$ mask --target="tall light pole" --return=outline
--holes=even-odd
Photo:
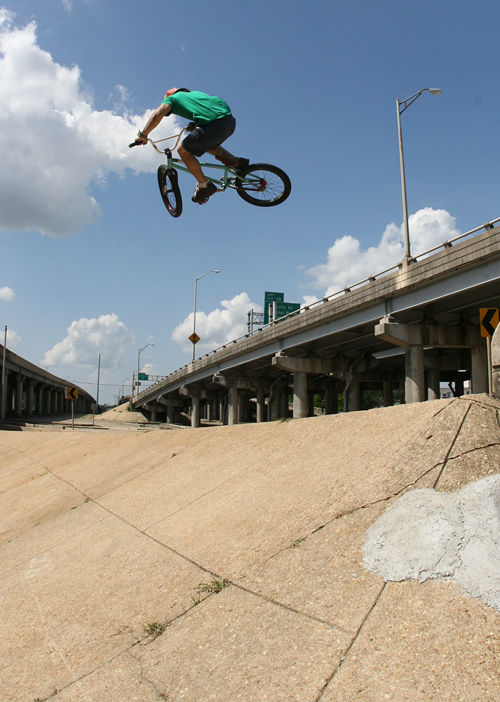
[[[120,388],[120,398],[123,398],[124,388],[125,382],[130,379],[128,377],[123,380],[121,385]]]
[[[215,269],[211,269],[195,279],[194,296],[194,307],[193,330],[193,336],[191,337],[193,345],[192,356],[192,362],[194,362],[195,358],[196,334],[196,314],[197,292],[197,282],[206,275],[211,272],[218,274],[220,271]]]
[[[403,148],[401,121],[401,115],[422,93],[427,91],[435,95],[440,95],[443,90],[436,88],[427,88],[419,91],[405,100],[401,101],[397,100],[397,113],[398,125],[399,145],[400,157],[401,179],[402,192],[403,212],[403,216],[405,243],[405,260],[409,263],[410,255],[410,242],[408,217],[407,200]]]
[[[139,380],[140,360],[140,356],[142,352],[143,351],[149,346],[155,346],[155,344],[153,343],[148,343],[138,351],[138,366],[137,370],[136,391],[136,397],[138,396],[139,392]]]
[[[1,397],[0,420],[4,420],[5,416],[6,393],[5,380],[6,359],[7,339],[7,325],[5,325],[4,334],[4,342],[2,358],[2,364],[1,387]]]

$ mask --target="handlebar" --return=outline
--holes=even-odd
[[[177,135],[173,135],[165,138],[154,141],[148,138],[146,143],[150,143],[153,147],[158,153],[163,154],[164,152],[157,148],[156,144],[168,140],[173,139],[177,139],[174,146],[170,150],[173,151],[177,148],[179,142],[183,134],[187,129],[185,126]],[[129,148],[141,145],[146,145],[136,142],[132,142],[134,143],[129,144]]]

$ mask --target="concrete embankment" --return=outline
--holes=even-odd
[[[51,699],[57,702],[256,701],[338,702],[395,700],[488,701],[499,699],[500,615],[494,593],[499,576],[495,548],[500,500],[495,493],[500,466],[499,402],[484,394],[476,396],[292,421],[189,430],[0,432],[0,558],[1,646],[0,700],[16,702]]]

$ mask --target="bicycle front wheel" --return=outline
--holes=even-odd
[[[174,169],[168,169],[166,165],[163,164],[158,167],[158,182],[162,199],[169,214],[175,218],[179,217],[182,213],[182,199],[178,183],[177,171]]]
[[[269,164],[260,163],[250,165],[239,173],[240,177],[245,180],[236,179],[238,195],[248,203],[261,207],[268,207],[280,204],[286,200],[290,194],[291,190],[291,183],[289,178],[285,172],[279,168]]]

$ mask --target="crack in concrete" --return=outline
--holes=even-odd
[[[127,653],[127,655],[138,663],[140,672],[140,677],[144,682],[152,687],[153,691],[160,700],[169,700],[169,694],[160,691],[155,683],[149,678],[145,675],[144,671],[144,667],[141,660],[134,655],[131,648]]]
[[[314,702],[318,702],[323,696],[328,687],[341,668],[344,663],[347,659],[349,654],[360,635],[362,630],[370,616],[376,607],[384,591],[387,584],[388,583],[384,582],[373,603],[360,625],[346,649],[338,664],[334,669],[330,677],[326,680],[324,685],[315,699]]]
[[[435,490],[447,464],[449,456],[453,448],[457,441],[471,408],[472,403],[470,403],[464,415],[460,424],[453,440],[447,452],[440,471],[434,483],[433,488]]]

